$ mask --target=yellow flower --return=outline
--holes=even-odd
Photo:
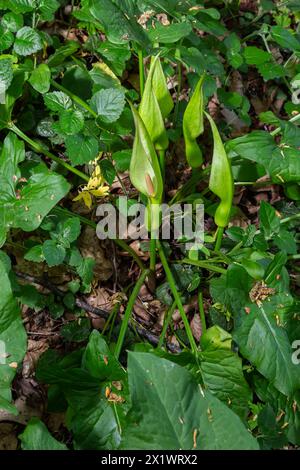
[[[72,201],[78,201],[83,200],[84,204],[90,209],[92,205],[92,195],[98,198],[105,197],[109,195],[109,186],[105,186],[105,181],[101,173],[101,168],[97,165],[87,185],[82,188],[78,195]]]

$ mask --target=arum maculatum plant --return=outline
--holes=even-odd
[[[159,56],[152,58],[149,72],[140,105],[138,110],[130,103],[136,128],[130,170],[130,177],[132,183],[140,193],[148,198],[148,216],[146,222],[148,228],[151,233],[150,252],[150,269],[153,273],[155,268],[156,254],[157,249],[176,303],[181,314],[192,350],[196,352],[197,348],[172,272],[170,268],[161,243],[156,238],[160,223],[160,205],[163,199],[165,166],[165,153],[169,146],[169,141],[165,125],[165,120],[170,114],[173,108],[173,101],[168,89]],[[187,163],[194,169],[199,168],[203,163],[203,155],[197,141],[198,137],[204,132],[204,115],[208,120],[211,128],[213,139],[213,156],[210,171],[209,189],[220,199],[215,212],[215,222],[218,228],[216,234],[216,252],[220,249],[224,229],[228,224],[231,211],[233,196],[233,178],[230,163],[216,125],[210,115],[204,111],[203,85],[204,79],[204,74],[198,82],[188,104],[183,117],[183,132],[185,143]]]

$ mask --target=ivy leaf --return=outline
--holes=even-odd
[[[97,157],[99,150],[99,144],[97,139],[91,136],[86,136],[82,134],[78,134],[76,135],[68,136],[65,141],[68,156],[72,162],[74,166],[83,164],[95,159]]]
[[[67,446],[61,443],[54,438],[49,432],[47,428],[44,423],[37,418],[31,418],[22,434],[18,436],[21,441],[21,445],[23,450],[53,450],[57,451],[62,450],[68,450]]]
[[[42,94],[46,93],[49,91],[51,74],[50,70],[47,64],[40,64],[37,68],[33,70],[28,81],[35,90]]]
[[[110,123],[114,122],[119,119],[123,111],[125,104],[125,96],[123,91],[119,89],[114,88],[110,88],[101,90],[94,94],[91,99],[90,104],[93,110],[96,111],[100,119],[106,123]]]
[[[27,56],[35,53],[42,49],[43,45],[40,37],[37,31],[30,27],[25,26],[19,30],[16,35],[16,39],[14,45],[14,51],[18,54],[22,56]]]
[[[167,360],[144,353],[130,353],[128,363],[129,385],[132,401],[132,408],[127,415],[125,428],[123,431],[121,449],[172,450],[180,449],[187,450],[258,449],[258,444],[244,426],[238,416],[209,392],[196,383],[191,373],[185,369]]]

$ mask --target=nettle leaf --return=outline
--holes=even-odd
[[[72,135],[76,134],[82,130],[84,126],[84,117],[81,111],[76,109],[68,109],[61,112],[59,120],[59,125],[62,131],[67,135]]]
[[[183,117],[183,130],[185,142],[186,157],[189,164],[192,168],[197,168],[201,166],[203,162],[203,157],[201,149],[197,143],[197,138],[204,132],[204,120],[203,88],[204,74],[198,82],[192,96],[189,101]]]
[[[54,438],[50,433],[44,423],[37,418],[31,418],[25,429],[21,435],[18,436],[21,441],[21,445],[23,450],[53,450],[57,451],[62,450],[68,450],[67,446],[61,443]]]
[[[265,377],[283,394],[289,396],[295,392],[300,386],[300,381],[299,368],[292,361],[292,357],[293,351],[288,338],[286,330],[277,325],[275,317],[276,311],[279,308],[271,302],[265,302],[259,306],[255,304],[246,304],[245,306],[250,312],[247,316],[244,312],[243,319],[233,333],[233,337],[239,347],[241,354],[253,364],[261,374]]]
[[[27,26],[25,26],[17,32],[15,41],[14,46],[14,51],[18,54],[22,56],[27,56],[35,53],[42,49],[43,46],[39,33],[32,28]]]
[[[269,53],[265,51],[254,46],[248,46],[250,47],[245,47],[244,52],[244,56],[247,64],[252,65],[254,65],[258,66],[265,63],[265,62],[269,62],[272,57],[273,56]]]
[[[86,136],[82,134],[78,134],[76,135],[68,136],[65,141],[68,156],[74,165],[80,165],[86,163],[93,160],[97,157],[99,150],[99,145],[98,140],[94,137],[90,136]]]
[[[117,121],[121,115],[124,109],[125,105],[125,96],[123,91],[119,89],[114,88],[110,88],[101,90],[94,94],[91,99],[90,104],[93,110],[96,111],[100,119],[107,123],[111,123]]]
[[[0,190],[0,247],[5,241],[7,231],[11,228],[20,228],[25,231],[32,231],[39,227],[43,219],[58,202],[62,198],[68,193],[70,186],[68,182],[61,176],[43,168],[41,173],[34,173],[22,187],[16,192],[15,188],[20,176],[18,165],[25,157],[24,147],[13,134],[8,134],[5,140],[0,157],[0,179],[1,183]]]
[[[0,308],[0,361],[0,409],[9,411],[17,415],[17,411],[11,403],[12,397],[10,387],[15,375],[17,368],[20,366],[26,351],[26,333],[23,324],[19,307],[16,299],[12,291],[7,271],[8,267],[4,264],[4,260],[0,258],[0,279],[1,285]]]
[[[122,435],[121,449],[174,450],[179,449],[188,450],[254,449],[258,449],[258,444],[243,425],[239,417],[208,391],[203,389],[195,381],[191,373],[185,369],[167,360],[144,353],[130,353],[128,363],[129,386],[132,400],[132,408],[125,419],[127,423]]]
[[[53,240],[46,240],[43,244],[43,255],[47,264],[51,267],[56,266],[62,264],[64,260],[66,255],[66,251],[64,247],[63,246],[58,244]]]
[[[55,92],[47,93],[44,97],[44,102],[47,108],[52,111],[60,113],[65,110],[71,109],[72,105],[72,101],[70,97],[64,93],[59,91],[53,91]]]
[[[178,42],[183,38],[189,35],[192,30],[192,26],[189,22],[175,23],[165,26],[158,22],[156,23],[154,28],[149,30],[148,33],[152,43],[165,43],[169,44]]]

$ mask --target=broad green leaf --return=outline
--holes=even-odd
[[[148,132],[138,111],[137,111],[132,104],[131,107],[134,118],[136,130],[131,161],[130,164],[130,178],[132,183],[136,188],[139,191],[146,196],[152,198],[159,200],[161,199],[163,191],[163,183],[159,164],[155,149]]]
[[[258,444],[244,426],[238,416],[209,392],[196,383],[190,372],[183,368],[165,359],[156,357],[150,354],[130,352],[128,363],[129,385],[132,401],[132,408],[127,417],[127,427],[123,430],[121,449],[166,450],[200,450],[258,449]]]
[[[54,53],[54,54],[49,57],[48,62],[49,67],[55,67],[59,65],[64,62],[66,58],[67,58],[73,54],[78,50],[80,46],[78,42],[76,41],[69,41],[57,49]]]
[[[1,285],[0,308],[0,397],[0,409],[4,409],[15,414],[16,412],[11,404],[12,397],[10,387],[16,373],[16,369],[21,366],[22,361],[26,351],[26,333],[23,324],[19,307],[16,299],[12,291],[8,275],[7,267],[0,258],[0,279]]]
[[[67,110],[71,108],[72,104],[72,100],[63,92],[57,91],[53,91],[55,92],[51,92],[44,95],[44,101],[47,108],[52,111],[60,113],[65,110]]]
[[[155,93],[153,81],[153,76],[157,61],[160,61],[157,56],[152,63],[150,68],[141,102],[139,108],[139,114],[147,130],[156,150],[165,150],[168,148],[169,142],[158,100]]]
[[[183,130],[185,142],[186,156],[189,165],[193,168],[197,168],[201,166],[203,162],[202,152],[197,142],[197,138],[202,134],[204,129],[203,118],[204,109],[203,98],[203,86],[204,74],[198,82],[194,92],[188,104],[183,117]]]
[[[265,273],[265,281],[269,284],[273,283],[276,279],[277,276],[281,274],[283,266],[286,264],[287,260],[287,256],[285,252],[281,252],[277,253],[272,261],[268,266]]]
[[[9,134],[5,140],[0,157],[0,179],[1,183],[0,190],[0,247],[5,241],[7,231],[11,228],[20,228],[25,231],[32,231],[39,227],[43,219],[58,202],[62,198],[66,195],[69,190],[70,186],[65,179],[61,176],[45,169],[40,173],[34,173],[20,189],[17,195],[15,191],[15,186],[20,176],[18,165],[24,158],[24,147],[15,136]]]
[[[202,378],[205,385],[209,390],[214,395],[236,413],[244,420],[247,416],[248,412],[248,405],[252,400],[252,392],[244,377],[241,358],[235,353],[228,349],[210,347],[201,352],[200,356],[201,360],[200,367]]]
[[[220,198],[220,202],[215,214],[215,222],[218,227],[226,227],[229,221],[233,198],[234,190],[232,171],[230,162],[228,158],[222,141],[216,125],[211,117],[206,113],[205,113],[210,123],[213,135],[214,143],[214,147],[209,186],[210,190]]]
[[[49,68],[47,64],[41,64],[35,69],[34,69],[30,76],[29,81],[29,82],[34,89],[40,93],[43,94],[48,92],[50,87],[50,83],[51,73]]]
[[[13,77],[13,73],[12,62],[10,59],[6,59],[0,58],[0,86],[1,94],[6,91],[10,84],[11,84]],[[1,96],[0,104],[4,104],[2,102],[3,96]]]
[[[298,38],[292,33],[288,30],[280,26],[273,26],[271,29],[271,36],[275,42],[276,41],[282,48],[289,49],[294,52],[295,51],[300,51],[300,42]]]
[[[59,125],[63,133],[67,135],[72,135],[76,134],[82,130],[84,126],[84,117],[81,111],[77,109],[66,109],[61,112],[59,120]]]
[[[37,3],[38,8],[41,15],[41,20],[44,21],[51,21],[54,19],[54,15],[60,6],[60,3],[56,0],[38,0]]]
[[[122,173],[123,172],[129,170],[131,158],[132,156],[132,151],[131,149],[129,150],[122,150],[113,154],[113,159],[115,162],[115,166],[117,171]]]
[[[112,185],[116,176],[116,171],[111,161],[107,159],[102,159],[100,162],[100,164],[101,172],[106,182],[110,185]]]
[[[121,115],[124,109],[125,103],[125,96],[123,91],[119,89],[113,88],[101,90],[94,94],[90,102],[90,104],[93,110],[96,111],[100,119],[106,123],[111,123],[117,121]]]
[[[276,310],[272,302],[265,302],[259,306],[255,304],[246,304],[245,307],[249,308],[250,314],[244,314],[243,319],[233,333],[233,337],[239,347],[241,354],[253,364],[261,374],[265,377],[282,393],[288,396],[295,392],[300,386],[300,382],[299,367],[292,363],[292,349],[286,331],[280,326],[278,326],[275,318]]]
[[[149,30],[148,33],[150,38],[153,43],[165,43],[169,44],[178,42],[179,41],[190,34],[192,30],[192,26],[189,22],[175,23],[165,26],[158,22],[155,27]]]
[[[82,361],[82,367],[90,373],[95,378],[99,379],[99,381],[120,380],[124,378],[125,374],[124,370],[111,352],[104,339],[103,339],[98,331],[94,330],[90,335],[89,342],[85,350]]]
[[[23,450],[53,450],[57,451],[62,450],[68,450],[67,445],[63,444],[58,441],[52,436],[43,422],[36,418],[31,418],[25,429],[21,435],[18,436],[21,441],[21,445]]]
[[[280,228],[280,217],[278,213],[270,204],[264,201],[261,201],[259,214],[260,218],[260,227],[263,232],[267,238],[271,238],[275,234],[279,232]]]
[[[0,129],[7,127],[7,123],[11,120],[11,116],[14,104],[18,98],[22,95],[24,82],[25,82],[25,73],[21,70],[15,70],[13,76],[13,78],[8,88],[5,93],[5,103],[0,103]]]
[[[12,32],[16,32],[23,27],[23,15],[11,12],[10,12],[4,14],[1,20],[1,25],[3,26],[4,30]]]
[[[109,41],[115,44],[122,44],[132,40],[146,48],[149,44],[149,40],[144,30],[136,21],[136,17],[130,14],[130,10],[124,1],[101,0],[101,3],[97,0],[89,0],[89,11],[103,26],[106,34]]]
[[[249,46],[244,49],[244,56],[247,64],[251,65],[255,65],[258,66],[267,62],[269,62],[272,57],[271,54],[265,51],[254,46]]]
[[[131,55],[129,46],[126,46],[126,44],[118,45],[119,44],[114,44],[108,41],[103,41],[96,50],[109,62],[110,66],[117,75],[121,76],[126,66],[126,62],[130,59]]]
[[[51,233],[51,237],[59,242],[66,247],[69,247],[71,243],[78,239],[81,231],[81,226],[80,221],[78,217],[71,217],[63,221],[58,224],[56,231]]]
[[[83,164],[93,160],[97,157],[99,150],[99,145],[98,140],[94,137],[90,136],[86,136],[82,134],[68,136],[65,141],[68,156],[72,162],[74,166]]]
[[[5,51],[11,47],[14,41],[14,36],[12,32],[8,31],[7,32],[1,24],[0,25],[0,50],[1,52]]]
[[[37,31],[27,26],[25,26],[19,30],[16,35],[16,39],[14,45],[14,51],[18,54],[22,56],[27,56],[35,53],[42,49],[43,45],[40,37]]]
[[[34,0],[6,0],[6,4],[9,9],[16,13],[25,13],[33,11],[36,6],[36,1]]]

